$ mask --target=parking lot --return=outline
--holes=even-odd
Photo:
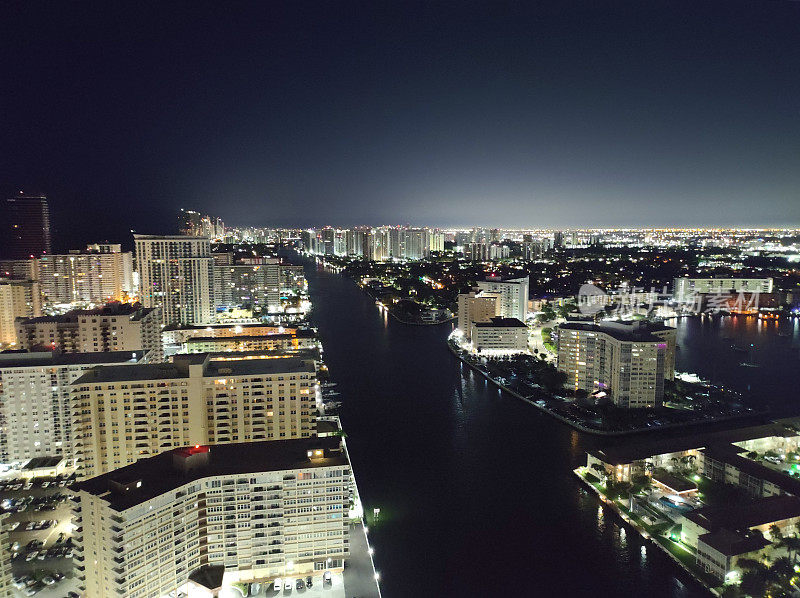
[[[11,560],[13,591],[20,596],[63,597],[73,590],[71,579],[73,574],[71,528],[71,494],[69,486],[73,478],[67,475],[28,478],[20,476],[20,472],[10,471],[0,477],[0,510],[8,514],[4,524],[9,531],[8,538]]]

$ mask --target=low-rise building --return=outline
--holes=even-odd
[[[315,438],[183,448],[165,452],[115,471],[82,482],[74,487],[78,577],[86,598],[174,596],[189,593],[190,577],[195,580],[212,569],[223,576],[222,586],[238,582],[269,581],[277,577],[308,574],[324,570],[341,570],[349,553],[348,517],[350,466],[337,438]]]
[[[480,354],[489,354],[504,355],[528,351],[528,328],[523,322],[516,318],[493,317],[487,322],[472,322],[470,336],[472,349]]]
[[[233,352],[264,351],[308,349],[317,347],[319,343],[315,333],[311,330],[299,330],[293,329],[287,332],[258,336],[243,335],[239,336],[199,336],[188,339],[185,344],[185,352],[190,353]]]

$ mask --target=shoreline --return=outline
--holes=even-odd
[[[602,495],[598,490],[581,475],[579,467],[572,471],[579,479],[584,487],[592,491],[602,504],[612,509],[616,515],[637,532],[641,538],[657,548],[668,557],[696,582],[703,588],[712,595],[719,597],[721,594],[715,589],[710,587],[689,568],[682,562],[663,545],[654,539],[652,535],[645,530],[640,529],[638,525],[627,514],[623,512],[615,502]]]
[[[465,359],[455,350],[450,342],[446,341],[448,349],[458,360],[480,374],[487,380],[503,391],[520,400],[534,407],[580,432],[600,436],[619,437],[650,432],[657,432],[665,430],[673,430],[677,428],[687,428],[707,424],[717,424],[750,417],[760,417],[762,413],[752,413],[720,417],[701,421],[684,423],[674,423],[655,427],[639,428],[632,430],[601,430],[584,426],[565,417],[523,396],[496,380],[479,368]]]

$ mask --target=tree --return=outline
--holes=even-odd
[[[794,562],[796,557],[797,552],[800,551],[800,539],[795,535],[793,536],[788,536],[784,537],[778,542],[778,546],[785,548],[789,553],[791,561]]]
[[[747,571],[764,571],[766,567],[763,562],[756,559],[744,557],[736,560],[736,566],[741,569]]]
[[[778,557],[772,564],[769,569],[770,575],[773,579],[781,584],[785,584],[794,572],[793,566],[791,560],[787,557]]]
[[[763,596],[767,587],[767,582],[765,572],[763,571],[748,570],[744,572],[741,579],[740,590],[749,596],[758,597]]]
[[[779,527],[776,524],[772,524],[769,529],[770,537],[773,542],[780,543],[783,537],[783,535]]]

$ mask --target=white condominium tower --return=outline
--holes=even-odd
[[[341,570],[349,553],[348,520],[350,465],[337,437],[206,446],[198,445],[166,452],[75,485],[76,573],[85,598],[146,598],[166,596],[208,596],[207,579],[214,578],[214,587],[257,581],[267,583],[278,577],[310,574],[325,570]]]
[[[38,272],[44,302],[49,305],[78,303],[85,304],[102,304],[108,301],[125,301],[135,296],[132,253],[122,252],[119,244],[97,244],[88,246],[86,252],[73,252],[66,254],[41,256],[38,261]]]
[[[498,315],[504,318],[515,318],[525,323],[528,308],[529,288],[529,276],[514,278],[504,278],[497,276],[486,277],[486,280],[477,282],[478,288],[482,291],[496,292],[500,294],[500,310]]]
[[[212,322],[214,313],[213,268],[209,239],[205,237],[175,236],[155,236],[135,234],[137,267],[140,275],[140,297],[144,307],[161,307],[162,325],[177,324],[198,324]]]
[[[88,370],[99,365],[133,365],[142,358],[143,352],[118,351],[101,353],[80,353],[22,352],[0,353],[0,462],[5,463],[24,461],[35,457],[56,456],[74,458],[72,442],[71,419],[70,384]]]
[[[142,364],[130,367],[99,367],[87,372],[72,384],[73,429],[80,476],[89,478],[173,448],[197,444],[304,438],[314,436],[316,429],[316,364],[314,360],[252,353],[176,355],[172,363]]]

